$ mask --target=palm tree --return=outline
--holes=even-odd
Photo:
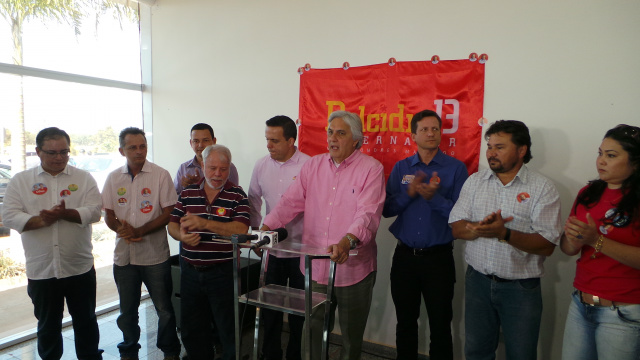
[[[44,22],[53,21],[60,23],[65,22],[73,27],[76,35],[80,35],[80,27],[88,9],[93,9],[98,14],[104,13],[107,9],[115,9],[115,16],[120,20],[124,17],[137,17],[137,11],[123,4],[108,0],[1,0],[0,5],[0,13],[11,27],[13,44],[13,64],[23,66],[23,51],[22,26],[28,19],[38,19]],[[22,75],[20,75],[18,85],[18,106],[17,123],[11,134],[12,146],[18,146],[18,152],[14,151],[12,159],[12,172],[15,173],[25,169],[26,165],[25,131],[24,122],[24,97]],[[99,21],[97,15],[95,21]]]

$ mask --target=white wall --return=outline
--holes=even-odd
[[[241,185],[247,189],[254,161],[265,154],[264,120],[281,113],[297,118],[299,81],[296,69],[308,62],[315,68],[339,67],[346,60],[353,66],[383,63],[393,56],[399,61],[426,60],[436,53],[443,59],[463,59],[471,52],[487,53],[484,116],[492,121],[504,118],[523,120],[532,131],[534,160],[529,164],[555,181],[563,200],[563,217],[567,214],[577,190],[596,174],[594,164],[597,148],[605,131],[619,123],[640,124],[635,108],[640,97],[640,41],[636,38],[640,31],[640,2],[615,0],[551,1],[528,2],[505,0],[484,1],[336,0],[314,1],[254,0],[158,0],[152,10],[153,108],[154,160],[174,173],[181,162],[193,155],[188,145],[189,128],[196,122],[208,122],[214,127],[219,143],[229,145],[240,173]],[[557,250],[546,262],[547,274],[543,280],[544,312],[540,341],[539,359],[560,359],[563,327],[575,268],[574,261]],[[387,229],[392,221],[383,219],[377,239],[379,270],[372,309],[365,337],[374,342],[395,346],[395,313],[389,290],[390,261],[395,242]],[[462,244],[456,246],[457,275],[454,323],[456,358],[463,358],[463,287],[464,261],[461,256]],[[421,352],[426,353],[428,334],[425,315],[421,318]],[[481,156],[481,167],[486,167],[486,160]]]

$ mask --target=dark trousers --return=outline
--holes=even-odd
[[[455,270],[453,255],[451,246],[439,246],[420,255],[414,255],[407,247],[397,246],[393,258],[390,278],[391,282],[391,292],[397,315],[396,340],[398,359],[417,359],[418,351],[418,321],[422,297],[424,300],[429,320],[430,338],[430,359],[435,360],[445,359],[449,360],[453,359],[453,348],[451,331],[452,313],[452,301],[454,292]]]
[[[304,277],[299,268],[300,258],[279,258],[273,255],[269,255],[268,267],[266,277],[266,284],[274,284],[283,286],[287,286],[287,281],[290,288],[304,289]],[[265,309],[262,310],[264,322],[264,338],[262,350],[265,359],[282,359],[283,352],[281,346],[281,337],[283,321],[283,312]],[[301,359],[301,343],[302,331],[304,323],[304,317],[292,315],[288,315],[290,334],[286,354],[286,359],[291,360],[297,360]]]
[[[75,342],[76,355],[79,360],[92,360],[101,359],[103,350],[98,349],[99,339],[99,330],[95,313],[96,301],[96,276],[95,269],[94,268],[83,274],[59,279],[55,278],[40,280],[28,280],[27,290],[34,306],[34,314],[38,321],[37,335],[38,341],[38,353],[43,360],[59,360],[63,354],[63,342],[61,332],[65,298],[72,319]]]
[[[211,323],[214,322],[222,345],[223,360],[235,360],[235,333],[234,300],[233,275],[233,263],[230,261],[214,265],[206,269],[198,270],[184,261],[181,256],[181,338],[190,360],[212,360],[215,356]]]

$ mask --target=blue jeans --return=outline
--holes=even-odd
[[[273,255],[269,255],[268,267],[266,275],[266,284],[274,284],[285,286],[288,284],[290,288],[304,289],[304,276],[299,268],[300,262],[300,258],[279,258]],[[266,359],[282,359],[283,352],[281,346],[281,337],[283,321],[283,312],[265,309],[262,311],[264,322],[264,335],[262,352]],[[288,317],[290,332],[286,355],[287,360],[301,360],[301,342],[304,317],[289,314]]]
[[[197,270],[186,262],[180,256],[181,272],[181,338],[190,360],[212,360],[215,356],[211,323],[214,322],[222,345],[223,355],[222,360],[235,360],[235,329],[234,306],[233,271],[233,263],[230,261],[214,265],[206,269]]]
[[[96,273],[93,267],[89,272],[79,275],[59,279],[55,278],[40,280],[28,279],[27,291],[34,306],[34,314],[38,321],[37,333],[38,343],[38,355],[45,360],[59,360],[63,354],[63,343],[61,330],[65,299],[72,319],[75,342],[76,355],[79,360],[101,360],[103,350],[98,349],[99,339],[99,330],[95,313],[96,301]]]
[[[640,305],[632,305],[605,307],[597,307],[581,303],[579,291],[574,291],[566,320],[563,344],[562,360],[640,360]]]
[[[158,315],[158,322],[157,347],[167,356],[180,355],[181,345],[177,335],[175,313],[171,302],[172,288],[170,261],[166,261],[156,265],[141,266],[137,265],[113,266],[113,272],[120,299],[120,314],[117,320],[118,326],[123,334],[123,341],[117,346],[122,357],[132,357],[137,358],[139,347],[140,332],[138,310],[140,304],[141,286],[144,282]]]
[[[506,358],[510,360],[537,360],[537,349],[542,309],[542,303],[540,279],[536,278],[508,281],[498,281],[490,279],[469,265],[466,272],[465,287],[465,356],[467,360],[486,360],[495,359],[499,338],[500,330],[502,326],[506,352]]]

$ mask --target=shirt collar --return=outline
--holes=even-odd
[[[195,167],[202,168],[197,160],[197,156],[193,155],[195,156],[189,161],[188,162],[187,167]]]
[[[523,164],[518,172],[514,178],[510,183],[512,183],[517,179],[524,184],[527,184],[529,176],[529,171],[526,165],[527,164]],[[497,180],[498,179],[497,175],[492,171],[490,170],[485,174],[484,179],[488,179],[494,176]]]
[[[280,162],[276,160],[275,160],[269,156],[269,160],[274,162],[280,165],[283,165],[289,163],[295,163],[295,164],[299,163],[301,156],[300,157],[300,152],[297,147],[293,147],[295,148],[295,151],[291,158],[284,162]]]
[[[44,173],[50,174],[44,170],[41,164],[37,166],[37,174],[40,175]],[[69,175],[69,165],[67,164],[63,170],[58,174],[56,176],[63,173],[67,175]]]
[[[433,158],[430,163],[431,166],[431,162],[437,163],[438,164],[442,164],[443,162],[444,156],[445,156],[443,152],[438,148],[438,150],[436,154]],[[415,166],[420,163],[422,162],[418,153],[417,151],[411,158],[410,166]]]
[[[339,168],[342,168],[343,166],[347,167],[352,163],[357,160],[361,153],[360,149],[355,149],[355,151],[348,157],[341,162]],[[329,153],[327,153],[328,161],[334,168],[335,166],[334,162]]]

